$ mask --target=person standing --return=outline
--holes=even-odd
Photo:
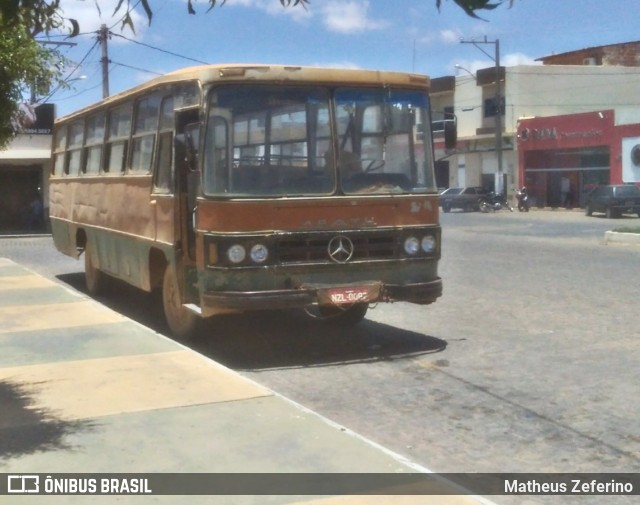
[[[569,208],[570,204],[571,194],[571,183],[569,178],[563,176],[561,180],[561,205],[564,207]]]
[[[38,192],[34,192],[34,196],[29,205],[28,229],[33,230],[38,230],[42,228],[43,222],[43,206],[42,201]]]

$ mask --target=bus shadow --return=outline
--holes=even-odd
[[[241,315],[233,315],[215,318],[204,322],[202,333],[189,343],[192,348],[234,369],[245,370],[291,368],[319,366],[337,366],[358,363],[395,360],[443,351],[448,346],[444,340],[405,330],[366,319],[358,325],[347,328],[336,327],[311,319],[302,311],[282,311],[256,312]]]
[[[254,312],[219,316],[203,321],[195,335],[190,340],[180,340],[180,343],[224,365],[237,370],[259,370],[327,366],[342,366],[355,363],[398,360],[445,351],[447,344],[445,340],[366,319],[356,326],[345,328],[335,327],[310,318],[301,310],[283,310]],[[111,309],[144,325],[155,331],[175,340],[166,325],[162,311],[160,297],[157,293],[147,294],[124,283],[114,282],[109,294],[94,298]],[[83,273],[61,275],[57,278],[90,297],[85,288]]]

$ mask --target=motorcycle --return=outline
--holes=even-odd
[[[496,192],[490,192],[488,195],[480,200],[479,205],[481,211],[486,213],[490,211],[498,211],[503,209],[507,209],[511,212],[513,212],[513,209],[503,195],[494,193]]]
[[[517,207],[520,212],[528,212],[530,207],[529,202],[527,189],[524,187],[516,192],[516,196],[518,204]]]

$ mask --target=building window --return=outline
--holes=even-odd
[[[493,117],[497,116],[498,109],[496,99],[496,97],[492,97],[484,100],[483,111],[484,109],[484,117],[486,118]],[[504,115],[505,105],[505,98],[503,95],[500,99],[500,105],[501,115]]]
[[[434,119],[432,123],[432,131],[435,133],[444,132],[445,128],[445,125],[447,121],[455,120],[454,107],[452,106],[445,106],[442,111],[434,111],[433,114]]]

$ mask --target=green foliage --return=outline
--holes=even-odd
[[[508,3],[510,8],[513,4],[514,0],[453,0],[458,6],[464,10],[467,15],[478,19],[482,19],[477,15],[476,11],[492,10],[503,4]],[[436,0],[436,6],[439,10],[443,0]]]
[[[71,36],[76,35],[79,31],[78,23],[74,20],[67,20],[60,15],[60,0],[1,0],[0,7],[0,25],[2,28],[20,26],[26,27],[32,36],[42,33],[47,33],[52,30],[62,28],[66,21],[70,22],[71,28]]]
[[[613,229],[612,231],[622,233],[627,233],[640,234],[640,225],[636,225],[638,226],[625,226]]]
[[[32,88],[38,93],[42,94],[46,93],[50,85],[60,77],[59,64],[63,59],[57,51],[44,48],[34,40],[25,26],[16,18],[13,22],[0,27],[0,149],[4,148],[13,135],[19,131],[23,117],[19,111],[19,105],[23,100],[23,94]]]
[[[46,94],[51,85],[59,82],[61,75],[60,69],[65,60],[57,50],[44,47],[36,42],[33,37],[39,33],[61,28],[65,21],[59,14],[59,0],[48,1],[40,0],[2,0],[0,4],[0,149],[5,148],[13,136],[20,131],[25,114],[19,110],[25,93],[33,91],[37,94]],[[77,28],[77,23],[71,23],[72,31]]]

